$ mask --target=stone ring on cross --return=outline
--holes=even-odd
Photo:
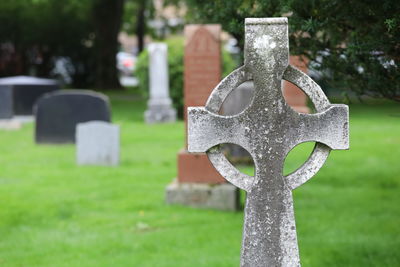
[[[247,192],[241,258],[241,266],[300,266],[293,206],[292,190],[306,182],[321,168],[328,156],[331,149],[348,149],[348,109],[346,105],[331,104],[319,86],[307,75],[289,65],[288,27],[286,18],[251,18],[245,20],[245,36],[244,65],[227,76],[212,92],[205,107],[192,107],[188,109],[188,152],[207,152],[209,159],[222,176],[234,185]],[[252,79],[255,88],[253,99],[246,109],[234,116],[223,116],[218,114],[223,102],[230,92],[242,83]],[[233,143],[241,146],[249,152],[255,164],[255,176],[244,175],[230,164],[217,146],[224,143]],[[303,114],[295,111],[285,102],[281,88],[282,80],[286,80],[296,85],[308,95],[315,107],[317,114]],[[283,164],[288,153],[298,144],[310,141],[316,142],[313,152],[307,161],[296,171],[283,177]]]
[[[317,112],[322,112],[332,106],[319,85],[314,82],[309,76],[288,64],[282,78],[298,86],[309,97]],[[329,155],[331,148],[323,144],[317,142],[312,153],[306,162],[298,169],[285,177],[286,181],[292,190],[304,183],[317,173],[324,163]],[[226,97],[236,88],[241,84],[252,79],[251,73],[246,72],[244,65],[226,77],[212,92],[205,106],[205,109],[215,114],[218,114]],[[227,160],[225,155],[221,151],[219,146],[215,146],[206,152],[213,165],[218,171],[224,177],[230,182],[241,189],[249,191],[254,183],[254,176],[250,176],[240,172]]]

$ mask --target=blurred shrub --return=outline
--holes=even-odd
[[[170,94],[174,107],[177,111],[179,118],[183,118],[183,73],[184,39],[180,37],[174,37],[166,40],[168,47],[169,82]],[[139,81],[139,89],[146,98],[149,96],[149,79],[148,74],[149,62],[148,51],[144,50],[139,56],[136,65],[135,74]],[[224,77],[237,67],[236,63],[227,51],[222,50],[222,72]]]

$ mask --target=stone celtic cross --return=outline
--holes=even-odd
[[[331,149],[348,149],[348,107],[344,105],[335,105],[330,103],[319,86],[311,78],[288,64],[289,51],[288,46],[288,27],[286,18],[248,18],[245,22],[245,60],[244,65],[227,76],[212,92],[205,107],[188,108],[188,151],[193,152],[206,152],[215,168],[231,183],[247,192],[241,258],[241,266],[300,266],[293,206],[292,190],[306,182],[322,167]],[[218,114],[222,104],[227,95],[240,84],[252,79],[256,88],[251,104],[242,112],[233,116],[222,116]],[[252,155],[255,166],[255,176],[245,175],[232,166],[219,149],[218,144],[231,143],[242,146]],[[317,114],[303,114],[295,112],[284,100],[281,90],[282,79],[294,83],[308,95],[316,109]],[[308,141],[316,141],[316,146],[308,159],[297,171],[283,177],[283,165],[286,156],[297,144]]]

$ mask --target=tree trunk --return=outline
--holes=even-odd
[[[139,6],[137,12],[136,32],[138,43],[138,49],[137,53],[138,55],[142,52],[144,48],[144,44],[145,28],[146,27],[145,22],[145,16],[146,4],[146,0],[140,0],[139,2]]]
[[[94,43],[96,56],[95,57],[94,67],[95,73],[95,86],[99,89],[120,89],[122,88],[119,82],[116,64],[116,57],[118,50],[118,36],[122,21],[124,0],[94,0],[93,10],[93,18],[95,30],[95,39]]]

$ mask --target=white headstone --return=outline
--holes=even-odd
[[[77,165],[98,165],[115,166],[119,164],[120,145],[119,130],[119,126],[103,121],[89,121],[91,122],[80,123],[77,125],[76,134],[76,147]]]
[[[148,108],[145,114],[145,121],[148,123],[171,122],[176,121],[176,111],[172,107],[172,102],[169,96],[169,83],[168,72],[167,49],[167,45],[164,43],[153,43],[148,46],[149,56],[150,98],[148,102]]]

